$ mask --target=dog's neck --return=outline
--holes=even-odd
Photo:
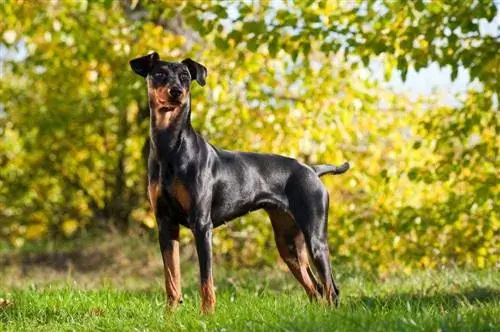
[[[150,133],[152,149],[157,159],[171,162],[175,162],[177,158],[182,152],[186,148],[186,144],[190,145],[195,140],[197,135],[192,127],[190,119],[191,111],[191,101],[189,97],[188,101],[177,109],[172,110],[166,113],[159,110],[150,104]]]

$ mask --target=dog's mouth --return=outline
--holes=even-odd
[[[159,111],[164,113],[171,112],[181,107],[182,107],[182,102],[178,101],[180,102],[171,102],[159,105],[158,109]]]
[[[172,112],[173,111],[180,107],[180,105],[169,105],[167,106],[162,106],[158,108],[159,112],[164,113]]]

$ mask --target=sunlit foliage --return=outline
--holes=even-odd
[[[123,231],[137,224],[153,229],[155,224],[146,201],[145,166],[149,120],[144,82],[129,70],[128,60],[154,49],[167,59],[195,58],[209,69],[206,87],[193,86],[193,124],[212,144],[229,149],[286,154],[309,163],[350,161],[354,167],[346,175],[324,178],[331,194],[329,233],[333,259],[362,269],[375,268],[382,274],[394,269],[454,265],[483,267],[498,264],[499,226],[498,150],[499,146],[498,81],[500,64],[498,36],[480,33],[480,22],[491,22],[498,13],[492,1],[459,1],[449,4],[438,1],[305,1],[217,2],[63,1],[37,2],[5,1],[0,8],[0,49],[2,62],[0,96],[0,235],[16,246],[45,236],[76,237],[82,229],[114,226]],[[463,96],[459,107],[442,106],[434,97],[412,100],[383,86],[368,69],[373,60],[383,64],[387,79],[396,68],[404,79],[411,68],[418,70],[433,62],[451,67],[453,79],[462,66],[481,87]],[[214,240],[217,252],[238,263],[274,262],[276,256],[271,228],[264,214],[255,213],[219,230]]]

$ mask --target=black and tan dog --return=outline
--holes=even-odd
[[[311,299],[325,298],[331,304],[336,302],[339,292],[332,277],[327,240],[327,224],[329,196],[319,177],[325,174],[341,174],[349,169],[347,162],[339,167],[328,165],[309,166],[287,157],[276,155],[225,151],[212,146],[193,130],[190,120],[191,107],[190,84],[193,79],[203,86],[207,75],[207,68],[189,58],[179,63],[160,61],[157,52],[129,61],[133,71],[146,78],[148,91],[151,120],[150,134],[151,142],[148,171],[150,202],[158,223],[160,246],[163,258],[166,288],[169,306],[174,306],[182,301],[179,254],[179,226],[183,225],[191,229],[194,235],[200,268],[202,312],[211,312],[215,306],[215,294],[212,275],[212,229],[228,221],[258,209],[265,209],[270,217],[279,253],[295,277],[302,285]],[[316,279],[307,263],[309,253],[320,277],[321,285]]]

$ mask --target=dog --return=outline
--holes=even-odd
[[[163,257],[167,306],[174,307],[182,301],[179,253],[179,225],[187,226],[194,235],[200,270],[202,313],[208,313],[214,311],[216,300],[212,271],[212,230],[226,222],[255,210],[264,209],[270,217],[279,254],[305,290],[310,299],[325,299],[330,304],[336,304],[339,292],[331,271],[327,238],[327,227],[329,196],[319,177],[326,174],[342,174],[350,168],[348,163],[338,166],[328,164],[309,166],[294,159],[278,155],[228,151],[214,147],[194,130],[190,122],[191,110],[190,86],[193,80],[203,87],[206,83],[207,69],[202,65],[188,58],[180,62],[162,62],[157,52],[129,61],[133,71],[146,79],[150,114],[150,150],[148,162],[148,190],[150,203],[158,224],[160,249]],[[320,284],[310,268],[308,253],[319,275]]]

